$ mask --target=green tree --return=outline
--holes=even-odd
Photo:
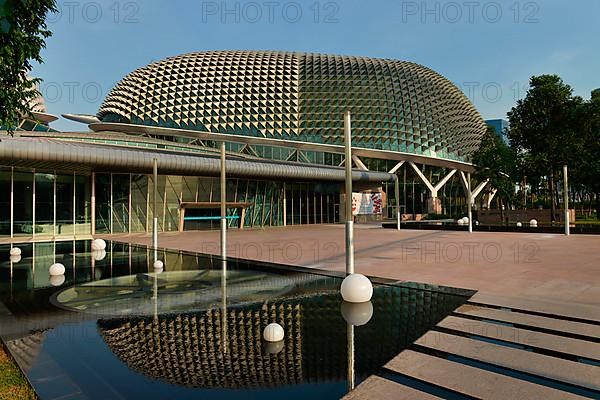
[[[577,134],[576,123],[577,107],[583,103],[581,98],[573,96],[573,90],[556,75],[533,76],[530,80],[530,87],[524,99],[518,101],[508,114],[510,129],[508,134],[511,144],[519,154],[522,154],[527,163],[528,169],[548,178],[550,197],[551,219],[555,221],[557,201],[556,181],[557,173],[563,164],[568,164],[575,159],[580,146],[581,136]]]
[[[494,189],[497,190],[496,197],[499,201],[501,210],[503,205],[509,206],[515,203],[516,199],[514,194],[517,159],[517,155],[515,151],[505,143],[503,139],[498,135],[492,127],[488,127],[486,132],[481,141],[479,149],[473,154],[473,162],[477,167],[474,177],[479,180],[489,179],[489,183],[486,187],[488,192]]]
[[[595,194],[596,207],[596,217],[600,220],[600,88],[591,92],[591,99],[579,108],[578,119],[578,126],[583,143],[578,152],[578,161],[574,170],[574,174],[583,186],[585,186],[589,192]]]
[[[45,39],[52,35],[45,22],[47,13],[56,11],[55,0],[0,0],[0,126],[4,126],[10,132],[18,125],[20,118],[24,115],[30,115],[30,104],[38,94],[36,87],[40,79],[28,79],[27,75],[32,69],[31,61],[43,62],[39,53],[45,46]]]

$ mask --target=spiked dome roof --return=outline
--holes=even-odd
[[[374,149],[403,152],[466,161],[477,147],[486,128],[481,116],[463,93],[445,78],[430,69],[414,63],[394,60],[306,53],[263,51],[209,51],[192,53],[168,58],[138,69],[127,75],[107,96],[97,115],[101,121],[253,136],[329,144],[343,144],[343,112],[349,109],[352,114],[353,146]]]

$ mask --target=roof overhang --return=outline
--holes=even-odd
[[[71,169],[103,172],[152,173],[154,160],[157,159],[159,174],[166,174],[196,176],[220,176],[220,160],[218,156],[204,155],[186,155],[173,151],[136,149],[99,144],[35,137],[6,137],[0,140],[0,164],[8,166],[65,170]],[[265,160],[257,161],[234,159],[227,159],[226,164],[227,175],[231,177],[263,179],[306,181],[325,181],[342,182],[346,179],[344,169],[339,167],[319,166],[296,163],[288,163]],[[354,181],[371,182],[386,182],[394,181],[395,175],[384,172],[354,170],[352,177]]]
[[[306,142],[301,141],[239,135],[207,132],[192,130],[167,128],[133,124],[100,122],[89,124],[90,129],[94,131],[111,131],[141,135],[153,135],[187,137],[197,139],[232,142],[237,143],[261,145],[290,148],[301,150],[331,153],[344,154],[344,146],[340,145]],[[467,172],[473,172],[475,167],[470,163],[448,159],[404,152],[353,147],[352,152],[355,156],[400,161],[410,161],[421,164],[461,170]]]

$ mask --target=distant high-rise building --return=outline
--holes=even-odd
[[[497,135],[498,135],[502,138],[504,142],[508,144],[509,142],[507,135],[507,130],[509,127],[509,122],[503,119],[491,119],[489,120],[485,120],[486,124],[494,129]]]

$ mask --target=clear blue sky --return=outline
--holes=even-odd
[[[43,52],[45,63],[34,67],[33,74],[45,80],[42,88],[50,114],[81,113],[95,114],[104,97],[117,81],[136,68],[169,56],[196,51],[224,49],[267,49],[316,52],[389,58],[412,61],[428,66],[452,80],[470,97],[484,118],[503,117],[519,96],[524,96],[529,76],[546,73],[558,74],[575,89],[576,94],[589,99],[589,91],[600,86],[600,0],[478,1],[370,1],[326,0],[289,1],[267,0],[233,2],[192,0],[80,1],[58,0],[60,12],[49,17],[49,27],[54,33]],[[57,129],[82,130],[84,125],[60,119],[52,125]]]

